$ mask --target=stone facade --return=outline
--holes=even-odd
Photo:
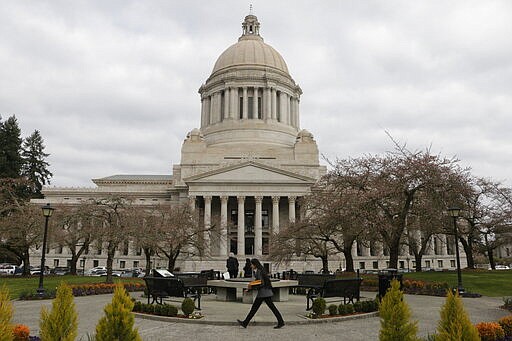
[[[290,75],[283,57],[263,40],[259,33],[260,25],[255,15],[249,15],[244,19],[242,36],[219,57],[211,74],[199,90],[201,102],[201,125],[187,134],[182,146],[180,164],[173,166],[172,175],[118,175],[92,180],[98,186],[94,188],[44,188],[45,199],[34,202],[58,205],[75,205],[90,198],[98,199],[110,195],[124,196],[139,205],[190,203],[206,226],[214,226],[214,233],[208,236],[207,256],[201,259],[179,259],[177,265],[185,271],[214,268],[220,270],[225,270],[225,260],[229,252],[234,252],[241,261],[247,256],[260,258],[268,263],[268,246],[271,235],[300,217],[300,199],[308,194],[312,185],[327,171],[319,162],[319,150],[312,134],[300,128],[300,98],[302,91]],[[381,249],[361,246],[354,245],[355,268],[386,268],[386,257]],[[145,265],[143,255],[130,245],[119,251],[113,267],[139,267]],[[433,246],[431,255],[425,257],[425,267],[453,268],[454,256],[442,248],[436,251]],[[291,267],[298,270],[319,270],[321,264],[318,260],[301,257],[286,265],[269,264],[273,271]],[[48,266],[65,265],[67,256],[63,248],[53,248],[48,255]],[[97,252],[87,254],[85,268],[105,264],[106,256]],[[342,256],[333,258],[331,268],[344,267]],[[405,252],[399,263],[405,268],[413,265]],[[165,260],[155,258],[156,266],[165,266]]]

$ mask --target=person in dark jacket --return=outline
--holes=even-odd
[[[243,269],[244,273],[244,278],[249,278],[253,277],[253,269],[251,265],[251,260],[248,258],[246,258],[246,263]]]
[[[277,325],[273,328],[277,329],[282,328],[285,324],[282,316],[277,308],[274,304],[272,300],[273,293],[270,279],[266,271],[258,259],[251,259],[251,265],[253,270],[255,270],[255,276],[256,280],[261,280],[263,283],[256,288],[252,288],[252,290],[258,290],[258,293],[252,306],[250,311],[244,321],[238,320],[237,321],[242,327],[246,328],[250,321],[256,313],[264,301],[273,313],[277,320]]]
[[[238,273],[239,265],[237,258],[235,258],[234,253],[230,252],[229,254],[229,258],[227,259],[226,266],[230,276],[230,278],[236,278]]]

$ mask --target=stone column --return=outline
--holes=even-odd
[[[205,124],[206,126],[210,124],[210,113],[211,109],[210,96],[209,96],[204,99],[205,104]]]
[[[290,125],[293,125],[292,121],[293,122],[291,114],[292,110],[291,111],[292,103],[290,95],[287,94],[285,98],[286,98],[286,105],[287,111],[286,109],[287,115],[287,121],[286,123]]]
[[[232,87],[230,89],[230,98],[229,117],[230,119],[234,119],[236,118],[238,114],[237,110],[238,104],[237,105],[238,97],[238,88]]]
[[[262,254],[262,201],[263,197],[259,196],[255,197],[255,238],[254,242],[255,250],[255,255],[257,256],[261,256]]]
[[[244,255],[245,253],[245,200],[245,196],[239,196],[237,197],[238,201],[238,212],[237,245],[237,255]]]
[[[201,98],[201,128],[204,127],[205,127],[205,117],[206,119],[205,110],[205,99],[203,98]]]
[[[290,224],[295,223],[296,217],[295,211],[295,207],[296,197],[294,196],[290,196],[288,197],[289,209],[289,220]]]
[[[277,95],[276,90],[277,89],[273,88],[271,90],[271,117],[273,121],[277,120]]]
[[[195,195],[193,196],[189,196],[189,206],[191,213],[194,213],[196,209],[196,197]]]
[[[283,92],[280,92],[280,122],[287,124],[287,94]]]
[[[273,233],[279,233],[279,205],[280,197],[278,196],[273,196],[272,199],[273,208],[272,213],[272,225]]]
[[[220,248],[219,252],[221,256],[227,256],[228,235],[227,226],[227,210],[228,196],[222,196],[220,197],[221,205],[221,210],[220,233]]]
[[[247,87],[243,87],[243,119],[247,119],[248,117],[248,98]]]
[[[259,88],[255,87],[253,89],[253,119],[258,119],[258,89]]]
[[[268,120],[272,118],[272,116],[271,112],[272,106],[271,89],[268,87],[266,87],[264,92],[265,92],[264,100],[265,104],[263,108],[264,108],[263,115],[265,116],[263,116],[265,120]]]
[[[441,234],[440,236],[441,244],[442,242],[441,249],[441,255],[448,255],[447,241],[447,237],[446,234]]]
[[[296,107],[295,111],[296,121],[296,128],[299,129],[300,129],[300,113],[299,115],[300,100],[298,96],[296,99]]]
[[[224,111],[224,116],[223,118],[221,114],[221,121],[227,119],[229,116],[229,109],[230,101],[229,92],[230,94],[229,88],[226,88],[224,92],[224,108],[223,113]]]
[[[356,241],[354,241],[352,245],[351,252],[351,253],[353,257],[353,258],[358,256],[357,251],[358,246],[358,242]]]
[[[205,205],[204,212],[204,226],[205,230],[204,235],[204,239],[205,255],[209,254],[210,250],[210,235],[209,230],[211,227],[211,203],[212,197],[210,196],[204,196],[204,201]]]
[[[222,102],[222,94],[219,90],[215,95],[216,99],[215,112],[215,123],[221,122],[221,118]]]

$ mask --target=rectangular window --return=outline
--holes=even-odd
[[[126,241],[124,243],[123,251],[123,255],[126,255],[124,256],[128,255],[129,251],[129,243],[130,242]]]
[[[54,259],[53,265],[55,266],[53,267],[58,267],[59,265],[59,259]]]
[[[415,268],[416,266],[416,261],[412,261],[412,267]]]
[[[362,256],[362,245],[359,243],[357,243],[357,245],[356,252],[357,256]]]
[[[139,261],[133,261],[133,268],[138,268],[139,266]]]
[[[278,92],[276,96],[276,109],[277,121],[280,122],[281,122],[281,109],[280,93]]]
[[[450,260],[450,267],[455,268],[456,264],[455,260]]]
[[[123,259],[119,264],[120,264],[120,268],[123,269],[126,267],[126,263]]]
[[[138,247],[140,248],[137,248],[136,253],[137,257],[138,256],[142,255],[142,248]]]
[[[262,227],[264,228],[268,228],[269,226],[269,215],[268,210],[262,210]]]
[[[240,97],[239,100],[239,118],[242,119],[243,117],[243,97]]]
[[[359,262],[359,268],[361,269],[365,269],[365,262]]]
[[[511,254],[510,250],[511,249],[507,247],[506,249],[506,253],[507,257],[510,257],[510,252]]]
[[[443,268],[443,260],[438,260],[438,268]]]
[[[62,254],[63,252],[63,246],[61,245],[60,244],[57,248],[56,253],[58,254]]]
[[[404,269],[405,267],[405,262],[403,261],[399,261],[399,267],[400,269]]]
[[[225,93],[224,90],[221,94],[221,115],[220,120],[223,121],[225,117]]]
[[[426,260],[428,261],[425,261],[425,267],[430,268],[431,266],[431,264],[430,260]]]
[[[258,119],[262,119],[262,97],[258,97]]]
[[[93,267],[98,267],[99,265],[99,261],[97,260],[93,260]]]
[[[378,269],[379,268],[378,265],[378,261],[373,261],[373,269]]]

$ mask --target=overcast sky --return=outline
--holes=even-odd
[[[322,153],[330,158],[356,157],[366,153],[381,153],[394,148],[385,131],[414,150],[432,146],[432,151],[449,157],[456,156],[477,175],[512,183],[512,1],[274,1],[252,1],[265,40],[282,54],[294,79],[304,92],[301,98],[301,126],[313,133]],[[241,35],[241,21],[248,12],[249,1],[14,1],[5,0],[0,7],[0,113],[4,119],[13,114],[17,115],[24,137],[37,128],[44,136],[53,174],[52,186],[93,186],[89,179],[116,174],[170,174],[173,164],[180,162],[181,144],[187,133],[200,124],[200,99],[197,90],[208,77],[218,56]]]

